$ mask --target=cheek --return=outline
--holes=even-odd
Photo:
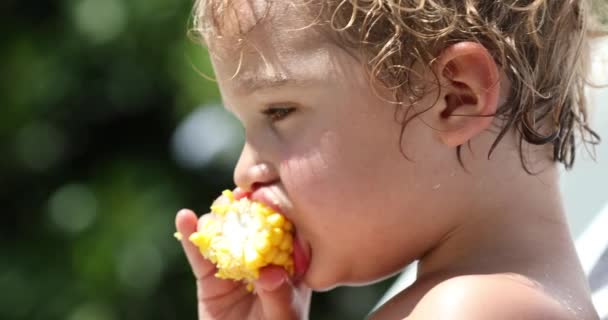
[[[314,148],[302,148],[306,152],[299,152],[295,150],[281,163],[281,178],[290,197],[296,207],[306,213],[307,217],[316,217],[323,216],[322,220],[330,224],[334,220],[341,220],[347,216],[352,217],[368,211],[365,206],[373,206],[378,200],[377,194],[386,182],[386,170],[389,166],[382,157],[375,156],[379,150],[374,150],[375,144],[365,140],[357,139],[352,134],[346,140],[336,133],[326,132],[320,138]]]
[[[327,133],[319,139],[320,143],[311,148],[301,148],[307,151],[293,150],[281,164],[281,178],[293,201],[304,206],[314,203],[318,206],[326,207],[330,204],[329,199],[334,197],[335,190],[343,183],[340,172],[343,170],[348,170],[348,165],[338,157],[336,150],[337,145],[336,140],[331,134]]]

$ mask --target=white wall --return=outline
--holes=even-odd
[[[565,172],[562,177],[562,191],[571,229],[574,237],[578,237],[592,218],[599,212],[608,201],[608,88],[588,88],[587,96],[592,107],[591,114],[591,120],[592,128],[602,137],[603,141],[596,149],[597,163],[582,148],[578,150],[574,168],[571,172]],[[599,40],[594,43],[592,57],[592,81],[598,84],[608,85],[608,37]]]

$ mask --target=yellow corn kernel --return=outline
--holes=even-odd
[[[285,225],[283,227],[286,231],[290,232],[293,231],[293,224],[289,221],[285,221]]]
[[[264,232],[257,235],[254,241],[254,245],[257,251],[262,255],[268,253],[272,247],[269,238],[269,234],[268,232]]]
[[[210,207],[211,211],[217,213],[215,214],[223,215],[227,213],[230,208],[228,205],[216,204],[218,205],[213,205]]]
[[[211,212],[201,224],[199,230],[190,236],[189,240],[197,246],[203,256],[216,265],[217,269],[216,277],[223,279],[241,280],[245,282],[249,291],[253,290],[253,281],[259,277],[260,269],[271,264],[283,267],[289,274],[293,274],[294,267],[292,254],[293,248],[293,224],[282,215],[262,204],[254,202],[246,198],[236,200],[232,192],[227,190],[222,193],[223,197],[211,206]]]
[[[282,266],[288,262],[289,256],[285,251],[281,251],[278,255],[274,257],[273,264],[280,266]]]
[[[199,247],[199,250],[206,250],[209,246],[210,242],[210,238],[205,235],[204,233],[195,232],[190,235],[189,240],[194,243]]]
[[[234,196],[231,190],[224,190],[222,193],[222,195],[226,197],[230,202],[234,202],[235,200]]]
[[[272,226],[278,228],[280,228],[284,225],[285,219],[282,215],[278,213],[276,213],[269,215],[267,218],[268,223]]]
[[[289,233],[285,233],[285,234],[282,241],[279,246],[280,250],[286,251],[292,249],[293,241],[293,236]]]
[[[272,247],[268,253],[264,255],[266,263],[269,264],[274,260],[275,256],[277,256],[279,252],[279,251],[278,247]]]
[[[280,228],[276,228],[276,227],[272,229],[270,236],[270,242],[271,242],[273,246],[279,246],[283,238],[284,231]]]
[[[255,203],[251,205],[252,206],[254,213],[264,217],[269,216],[273,214],[273,211],[269,208],[261,204]]]
[[[245,262],[244,260],[244,262],[246,267],[249,268],[254,269],[259,267],[264,264],[264,261],[262,257],[255,248],[251,247],[247,247],[244,251]]]

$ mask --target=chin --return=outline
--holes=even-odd
[[[317,292],[322,292],[329,291],[337,287],[344,286],[353,286],[351,287],[363,286],[375,283],[385,279],[391,275],[388,276],[373,278],[349,279],[337,276],[336,274],[332,275],[327,274],[323,275],[315,275],[309,272],[305,276],[303,279],[303,283],[308,287]]]
[[[325,281],[320,281],[317,279],[312,278],[312,280],[308,273],[303,279],[303,283],[308,287],[317,292],[323,292],[331,290],[339,286],[340,284],[335,282]]]
[[[331,290],[335,288],[344,284],[340,279],[342,278],[336,273],[330,273],[324,272],[319,274],[314,272],[314,270],[309,270],[304,276],[302,280],[305,285],[315,291],[319,292],[323,292]]]
[[[395,275],[402,271],[400,268],[399,270],[388,272],[387,273],[353,277],[353,274],[346,278],[344,275],[340,276],[339,274],[331,274],[315,275],[314,272],[307,272],[303,279],[304,284],[313,290],[319,292],[329,291],[337,287],[343,286],[356,287],[370,285],[382,281]]]

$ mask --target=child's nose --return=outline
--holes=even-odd
[[[235,185],[245,192],[253,191],[257,186],[270,184],[276,181],[279,177],[275,167],[269,162],[263,160],[246,144],[242,152],[234,172],[234,179]]]

